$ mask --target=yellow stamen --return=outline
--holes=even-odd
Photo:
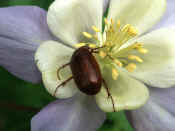
[[[114,68],[112,68],[112,77],[114,80],[118,80],[117,79],[119,75],[118,71]]]
[[[123,65],[119,60],[115,59],[114,62],[116,64],[120,67],[124,66]]]
[[[114,32],[114,23],[113,19],[111,19],[110,30],[112,32]]]
[[[83,35],[88,38],[92,38],[93,37],[90,33],[84,32],[83,31]]]
[[[138,34],[138,30],[132,26],[129,26],[128,31],[129,35],[134,36],[136,36]]]
[[[100,32],[100,28],[99,30],[96,26],[92,26],[92,29],[96,32]]]
[[[140,53],[145,54],[149,51],[148,50],[144,48],[137,48],[137,49]]]
[[[136,47],[142,47],[144,44],[145,43],[137,42],[136,43]]]
[[[107,54],[103,51],[100,51],[99,54],[101,58],[107,57],[106,56]]]
[[[136,60],[138,62],[142,63],[144,61],[139,57],[134,55],[130,55],[129,54],[128,59],[132,60]]]
[[[118,27],[119,29],[121,24],[119,19],[117,22],[117,29]]]
[[[97,47],[96,44],[89,44],[88,46],[91,48],[96,48]]]
[[[79,48],[86,45],[86,43],[79,43],[74,45],[75,48]]]
[[[128,64],[125,68],[130,72],[133,72],[136,68],[136,64],[132,63]]]
[[[98,56],[106,62],[103,63],[109,62],[111,62],[107,64],[111,64],[112,72],[112,79],[116,80],[119,74],[117,69],[112,65],[114,65],[118,67],[125,68],[129,72],[133,72],[136,68],[136,61],[138,64],[138,62],[142,63],[143,61],[142,56],[132,54],[128,55],[127,56],[128,53],[133,51],[138,53],[141,55],[145,54],[149,51],[143,47],[143,43],[139,42],[135,42],[128,46],[122,46],[125,44],[134,37],[138,34],[138,30],[136,28],[129,24],[127,24],[123,26],[121,25],[120,20],[116,21],[116,22],[111,19],[104,18],[105,28],[104,34],[100,34],[101,30],[96,26],[92,26],[92,29],[94,33],[91,34],[87,32],[83,32],[83,35],[87,38],[89,38],[96,42],[89,43],[91,42],[85,43],[80,43],[74,46],[79,47],[87,45],[90,48],[96,48],[95,52],[98,52]],[[132,61],[131,63],[129,62]]]
[[[97,34],[93,35],[93,38],[96,40],[98,40],[98,36],[96,35]]]
[[[122,29],[121,31],[123,32],[127,32],[131,25],[130,24],[126,24]]]
[[[110,42],[106,42],[105,44],[104,42],[104,45],[110,47],[111,45],[111,43]]]

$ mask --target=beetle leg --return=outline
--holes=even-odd
[[[99,53],[99,51],[93,51],[90,53]]]
[[[116,112],[114,104],[114,101],[112,96],[110,92],[108,87],[107,86],[106,82],[103,78],[103,83],[108,95],[108,98],[111,98],[112,103],[114,112]]]
[[[59,87],[63,86],[72,79],[73,79],[73,76],[70,77],[64,81],[59,85],[57,86],[55,90],[54,95],[55,96],[57,91]]]
[[[59,74],[60,70],[64,68],[69,65],[71,64],[69,63],[63,65],[59,68],[58,68],[57,72],[57,76],[60,81],[60,75]]]

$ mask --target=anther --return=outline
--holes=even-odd
[[[86,45],[86,43],[79,43],[74,45],[75,48],[79,48]]]
[[[111,19],[111,24],[114,25],[114,22],[112,18]]]
[[[121,31],[123,32],[127,32],[129,28],[131,25],[130,24],[126,24],[122,29]]]
[[[128,59],[132,60],[136,60],[138,62],[142,63],[144,61],[139,57],[134,55],[130,55],[129,54]]]
[[[149,51],[148,50],[144,48],[137,48],[137,49],[140,53],[145,54]]]
[[[136,36],[138,34],[138,30],[132,26],[129,26],[128,31],[129,35],[134,36]]]
[[[110,47],[112,45],[111,42],[106,42],[103,44]]]
[[[99,54],[101,58],[105,58],[107,54],[103,51],[100,51]]]
[[[98,36],[96,35],[97,34],[93,35],[93,38],[96,40],[98,40]]]
[[[114,80],[118,80],[117,79],[119,75],[118,71],[114,68],[112,68],[112,77]]]
[[[128,64],[125,68],[130,72],[133,72],[136,68],[136,64],[132,63]]]
[[[119,29],[121,24],[119,19],[117,22],[117,29],[118,27]]]
[[[124,66],[123,65],[119,60],[115,59],[114,62],[116,64],[120,67]]]
[[[87,45],[91,48],[96,48],[98,46],[95,44],[89,44]]]
[[[100,32],[100,28],[99,30],[96,26],[92,26],[92,29],[96,32]]]
[[[143,43],[136,42],[135,47],[135,48],[139,48],[143,46]]]
[[[83,35],[88,38],[92,38],[93,37],[90,33],[84,32],[83,31]]]

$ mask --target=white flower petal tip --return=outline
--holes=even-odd
[[[61,80],[59,80],[58,75],[58,69],[63,65],[67,63],[69,63],[73,50],[62,44],[54,41],[48,41],[42,44],[41,44],[37,51],[35,55],[35,60],[38,67],[42,74],[43,84],[44,82],[45,87],[51,95],[53,95],[58,98],[68,98],[73,96],[77,91],[76,85],[74,84],[73,80],[70,80],[66,85],[62,86],[57,89],[58,85],[59,85],[64,81],[69,78],[72,74],[70,70],[69,66],[64,69],[60,70],[60,71],[59,75]]]
[[[134,52],[132,53],[139,56],[143,59],[143,63],[137,63],[137,67],[136,69],[131,75],[137,79],[142,81],[147,84],[151,86],[162,88],[167,88],[171,87],[175,85],[175,36],[175,29],[171,28],[164,28],[157,30],[150,33],[144,36],[143,36],[136,41],[138,41],[142,43],[144,43],[144,49],[145,47],[148,51],[148,53],[144,55],[140,55],[136,52]]]
[[[111,2],[109,8],[109,13],[108,18],[111,19],[111,18],[114,20],[120,20],[123,25],[128,24],[130,24],[137,28],[139,30],[139,34],[141,34],[145,32],[150,29],[154,25],[158,22],[163,15],[165,11],[166,7],[166,0],[146,0],[142,1],[138,0],[111,0]]]
[[[103,0],[89,0],[85,2],[82,0],[68,0],[70,1],[64,0],[57,0],[53,2],[48,11],[47,20],[49,27],[53,34],[58,37],[64,42],[67,44],[71,45],[82,42],[83,41],[87,41],[87,39],[83,37],[82,32],[87,31],[87,32],[91,32],[91,27],[94,25],[100,29],[102,28],[102,24],[103,6]]]
[[[109,97],[108,99],[108,95],[106,89],[103,87],[100,92],[96,95],[96,99],[97,103],[102,110],[106,112],[113,112],[115,108],[115,111],[127,110],[131,110],[136,109],[144,105],[147,101],[149,97],[149,92],[146,86],[138,81],[130,77],[125,73],[121,71],[119,71],[119,75],[117,80],[113,80],[112,75],[111,77],[111,73],[107,67],[104,71],[103,69],[103,76],[109,88],[109,92],[111,93],[114,103],[114,107],[113,109],[112,99]]]

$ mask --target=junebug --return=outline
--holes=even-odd
[[[110,93],[106,83],[101,74],[101,72],[98,64],[94,56],[93,57],[93,53],[97,53],[98,52],[97,49],[99,48],[91,48],[87,46],[83,46],[74,51],[74,52],[71,58],[70,62],[62,66],[57,70],[58,78],[59,79],[60,79],[59,75],[59,71],[67,66],[70,66],[72,72],[72,76],[70,77],[59,85],[56,88],[54,95],[54,97],[56,93],[58,88],[61,86],[63,86],[68,82],[73,79],[74,79],[75,82],[80,91],[88,95],[96,95],[100,90],[102,86],[103,83],[108,95],[109,98],[110,96],[113,105],[113,109],[115,113],[114,102],[112,96]]]

